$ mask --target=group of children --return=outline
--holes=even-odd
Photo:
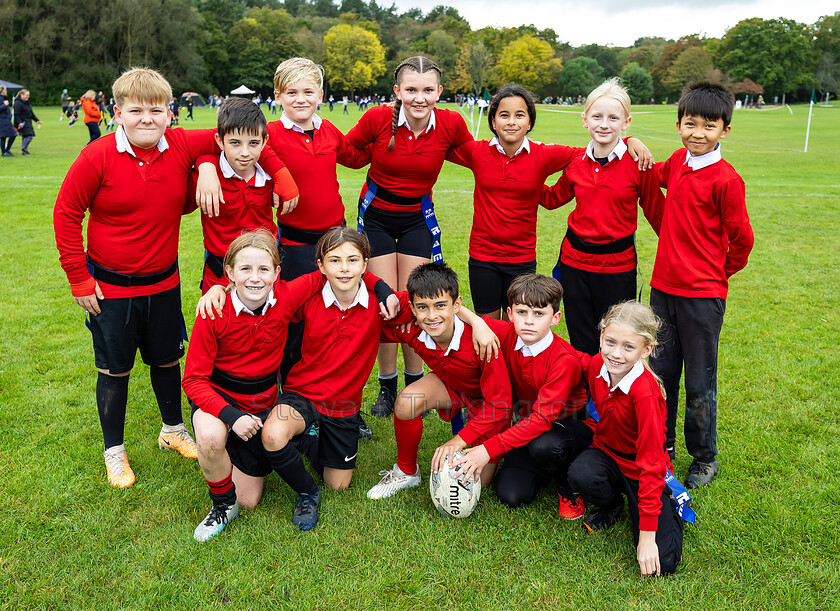
[[[537,119],[533,96],[514,84],[501,89],[488,106],[491,141],[473,142],[460,113],[434,108],[442,92],[440,69],[427,58],[413,56],[395,69],[396,105],[369,109],[347,136],[314,113],[323,98],[323,69],[306,59],[283,61],[275,75],[275,96],[285,112],[269,125],[259,107],[233,98],[220,108],[217,130],[167,130],[171,87],[153,70],[131,69],[113,83],[119,129],[85,148],[66,175],[53,213],[57,244],[75,301],[87,311],[99,374],[96,391],[109,482],[123,488],[134,482],[123,440],[129,374],[138,348],[148,366],[163,421],[158,444],[200,461],[213,508],[193,533],[200,542],[216,536],[241,510],[259,502],[265,476],[274,471],[298,494],[291,521],[303,531],[317,525],[321,489],[303,461],[304,455],[327,486],[339,490],[350,486],[361,437],[370,433],[360,415],[362,392],[378,352],[380,391],[371,413],[394,418],[397,462],[367,494],[380,500],[421,482],[418,458],[425,412],[433,410],[452,425],[453,438],[434,450],[432,469],[453,466],[488,485],[495,477],[498,499],[510,508],[533,501],[540,487],[554,483],[561,518],[581,518],[586,531],[606,529],[620,513],[627,495],[641,574],[672,573],[681,557],[682,525],[666,475],[672,468],[680,375],[686,366],[686,447],[694,459],[685,483],[690,489],[710,482],[717,470],[715,437],[717,344],[729,277],[745,265],[752,243],[742,181],[720,155],[719,140],[728,135],[733,96],[711,83],[691,85],[679,103],[677,127],[685,147],[656,167],[642,143],[620,137],[630,124],[629,97],[615,81],[607,81],[588,97],[582,119],[593,140],[585,149],[538,143],[527,138]],[[441,229],[435,218],[432,191],[445,159],[472,168],[476,180],[469,266],[475,315],[462,306],[457,274],[442,261]],[[192,408],[193,440],[181,420],[179,364],[185,340],[177,262],[179,217],[201,207],[205,252],[202,292],[182,384]],[[536,274],[536,209],[576,201],[553,279]],[[634,302],[636,202],[660,237],[650,307]],[[370,169],[359,199],[358,227],[346,228],[335,165]],[[551,331],[564,301],[571,344]],[[404,346],[405,390],[397,394],[397,344]],[[565,170],[556,186],[544,186],[547,176]],[[87,212],[87,251],[80,233]]]

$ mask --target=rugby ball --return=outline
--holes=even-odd
[[[452,518],[466,518],[473,512],[479,501],[481,489],[481,484],[472,478],[467,479],[463,474],[456,480],[455,473],[456,469],[444,468],[441,472],[432,471],[430,475],[430,492],[433,504],[441,513]],[[453,461],[465,455],[464,452],[459,451],[454,454]]]

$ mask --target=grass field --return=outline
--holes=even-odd
[[[5,517],[0,520],[0,608],[144,608],[425,609],[840,609],[840,349],[840,162],[840,108],[815,107],[808,154],[803,153],[808,107],[737,112],[722,152],[744,178],[756,243],[748,267],[733,278],[720,347],[719,400],[720,476],[694,495],[699,524],[686,528],[683,561],[673,578],[641,581],[627,519],[598,536],[584,536],[578,523],[557,521],[555,496],[544,493],[529,507],[509,511],[487,492],[471,519],[448,521],[432,507],[426,484],[385,502],[370,502],[364,493],[396,459],[391,421],[369,419],[375,439],[361,444],[353,487],[341,493],[325,491],[319,527],[301,534],[289,521],[295,494],[272,474],[260,506],[244,513],[221,537],[200,546],[191,533],[210,506],[198,465],[156,448],[159,416],[144,365],[134,368],[130,390],[125,442],[138,483],[124,492],[107,486],[93,390],[96,378],[89,335],[58,263],[51,224],[52,207],[63,176],[88,137],[84,126],[59,123],[57,108],[35,108],[44,125],[31,145],[32,157],[0,158],[0,416],[2,420],[0,496]],[[434,191],[446,257],[461,275],[468,305],[466,250],[471,218],[472,173],[447,164]],[[675,107],[638,107],[630,129],[662,160],[681,145],[674,129]],[[196,214],[182,223],[180,256],[185,313],[190,326],[202,259],[200,220]],[[576,112],[541,107],[534,139],[583,146],[588,139]],[[550,274],[565,230],[568,208],[539,216],[538,271]],[[641,285],[647,302],[656,239],[642,218],[638,235]],[[428,418],[420,455],[427,469],[432,449],[448,437],[448,424]],[[349,219],[365,172],[338,169]],[[342,117],[339,108],[326,116],[346,132],[359,116]],[[209,109],[196,109],[196,126],[213,127],[216,116]],[[684,477],[690,459],[678,442],[677,477]],[[376,389],[372,380],[365,389],[368,406]]]

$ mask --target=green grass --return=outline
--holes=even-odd
[[[815,107],[808,154],[803,153],[808,107],[794,107],[792,116],[786,109],[736,112],[723,152],[744,178],[756,242],[748,267],[733,278],[720,348],[719,399],[720,474],[712,485],[695,493],[698,525],[686,529],[683,562],[674,578],[641,581],[626,519],[600,536],[584,537],[578,524],[557,521],[555,498],[543,493],[532,506],[508,511],[487,491],[473,517],[463,521],[444,520],[430,504],[426,483],[388,502],[369,502],[364,493],[396,459],[391,421],[369,419],[375,439],[361,444],[353,486],[343,493],[325,491],[319,527],[311,533],[299,533],[288,520],[295,495],[274,476],[268,478],[262,504],[244,513],[220,538],[201,546],[192,540],[192,530],[208,509],[207,490],[196,464],[156,449],[159,418],[144,365],[137,365],[131,379],[125,440],[138,483],[124,492],[106,485],[94,395],[95,376],[90,341],[57,260],[50,215],[63,175],[87,139],[86,127],[57,122],[58,109],[36,108],[44,124],[31,146],[32,156],[0,160],[0,291],[0,417],[4,424],[0,445],[2,519],[0,523],[0,608],[123,607],[345,609],[821,609],[840,608],[840,529],[837,525],[840,493],[840,353],[837,348],[840,308],[838,237],[840,222],[840,165],[837,161],[840,109]],[[446,164],[434,193],[447,259],[459,271],[468,306],[466,252],[471,216],[472,173]],[[631,128],[661,160],[679,147],[674,106],[638,107]],[[193,214],[182,223],[180,255],[187,321],[197,298],[202,253],[199,217]],[[534,139],[582,146],[588,140],[577,113],[540,109]],[[539,215],[538,271],[551,273],[569,208]],[[649,279],[657,241],[643,219],[639,230],[640,285]],[[339,179],[351,222],[364,171],[339,169]],[[448,424],[428,418],[420,455],[426,465],[433,448],[448,437]],[[359,116],[342,117],[339,108],[325,116],[346,131]],[[212,127],[216,117],[209,109],[196,109],[196,126]],[[680,443],[675,472],[683,477],[689,461]],[[371,402],[375,385],[367,385],[365,402]]]

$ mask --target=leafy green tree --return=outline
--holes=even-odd
[[[450,85],[453,90],[459,92],[470,92],[480,95],[485,87],[491,67],[491,57],[485,45],[480,40],[471,44],[467,43],[462,44],[454,72],[455,76]]]
[[[763,85],[769,94],[786,94],[813,85],[814,73],[818,58],[812,44],[812,31],[803,24],[784,18],[766,20],[754,18],[741,21],[725,33],[716,52],[715,62],[720,68],[730,71],[735,80],[748,78]]]
[[[653,80],[651,74],[646,70],[632,61],[626,65],[622,71],[621,76],[621,80],[623,85],[627,90],[633,104],[648,104],[653,94]]]
[[[579,47],[574,50],[575,57],[588,57],[597,61],[603,70],[605,77],[619,76],[620,68],[618,60],[618,51],[616,48],[604,46],[596,44],[590,44]]]
[[[331,87],[352,92],[369,87],[376,83],[378,77],[385,73],[385,51],[376,35],[369,31],[360,27],[347,24],[339,24],[329,29],[324,38],[326,59],[324,64]]]
[[[676,41],[669,44],[665,47],[656,63],[650,71],[653,79],[655,93],[662,95],[667,93],[663,83],[668,77],[668,72],[673,64],[683,52],[690,48],[703,46],[703,41],[695,35],[690,35],[682,37]]]
[[[586,95],[603,81],[603,70],[596,60],[586,57],[578,57],[569,61],[564,67],[558,79],[560,94],[564,96],[573,96]]]
[[[280,62],[299,53],[298,43],[292,32],[294,21],[285,9],[256,8],[247,10],[244,18],[233,25],[227,35],[230,43],[229,50],[231,58],[231,72],[234,82],[246,85],[254,89],[263,90],[271,86],[275,69]]]
[[[694,46],[684,50],[670,67],[662,84],[668,93],[678,95],[689,82],[706,79],[712,69],[712,59],[703,47]]]
[[[438,65],[442,73],[445,87],[449,88],[454,78],[454,70],[458,55],[458,50],[454,38],[446,32],[439,30],[435,30],[428,37],[426,43],[426,48],[428,56]]]
[[[508,82],[514,82],[533,91],[539,95],[549,86],[555,82],[562,68],[562,60],[554,56],[554,51],[549,43],[531,36],[525,36],[510,43],[502,50],[495,67],[495,82],[499,85]]]

